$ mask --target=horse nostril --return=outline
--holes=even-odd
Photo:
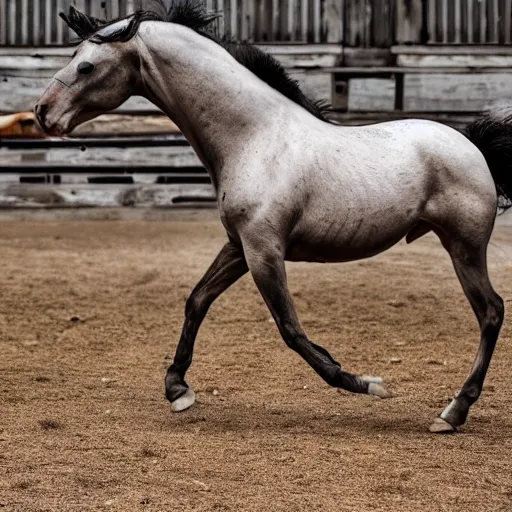
[[[44,130],[45,126],[46,117],[48,109],[48,105],[46,104],[36,104],[35,108],[35,112],[40,124],[43,128]]]

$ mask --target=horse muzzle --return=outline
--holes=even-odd
[[[59,97],[64,88],[62,82],[58,81],[56,82],[52,82],[40,98],[34,107],[34,113],[37,121],[41,129],[47,134],[53,136],[61,136],[68,132],[64,122],[62,120],[64,111],[59,113]]]

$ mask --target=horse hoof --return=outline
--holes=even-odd
[[[189,408],[194,404],[195,400],[195,394],[193,390],[189,387],[184,394],[177,399],[171,403],[171,410],[174,412],[180,412],[185,410]]]
[[[430,426],[429,428],[430,432],[435,433],[441,433],[445,434],[450,433],[454,433],[456,432],[456,428],[454,427],[449,423],[443,419],[439,417],[434,420],[434,421]]]
[[[389,398],[393,397],[392,393],[391,393],[385,389],[385,387],[380,384],[376,382],[370,382],[368,388],[368,394],[371,395],[377,396],[381,398]]]

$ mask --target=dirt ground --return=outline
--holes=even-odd
[[[509,315],[491,367],[483,396],[472,411],[468,425],[457,435],[435,436],[427,428],[462,383],[470,367],[478,343],[477,324],[456,279],[447,256],[432,234],[407,247],[404,243],[373,259],[342,265],[288,264],[289,280],[302,322],[313,340],[329,349],[348,371],[382,376],[397,397],[386,400],[331,390],[282,340],[250,277],[245,277],[214,304],[201,330],[188,380],[197,394],[197,404],[187,412],[173,415],[164,397],[163,378],[178,339],[186,296],[225,241],[214,211],[189,214],[167,213],[139,214],[119,219],[120,213],[81,213],[0,215],[0,354],[0,509],[8,511],[68,511],[99,510],[128,511],[512,511],[512,405],[509,386],[512,374],[512,342]],[[512,212],[500,218],[488,253],[493,283],[512,309]]]

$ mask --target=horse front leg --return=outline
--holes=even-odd
[[[383,398],[391,396],[381,384],[383,379],[372,377],[355,375],[342,370],[339,363],[322,347],[310,341],[304,331],[299,321],[287,283],[284,259],[284,248],[280,247],[280,242],[270,238],[253,238],[250,234],[242,239],[247,263],[253,278],[270,311],[287,346],[299,354],[317,373],[325,382],[331,386],[344,389],[352,392],[376,395]]]
[[[168,368],[165,379],[166,397],[171,403],[171,408],[175,413],[189,408],[195,402],[195,394],[185,381],[185,375],[192,362],[194,343],[201,324],[210,306],[214,300],[248,271],[243,251],[233,243],[229,242],[222,249],[203,277],[193,290],[186,302],[185,311],[185,318],[180,339],[175,354],[173,364]]]

